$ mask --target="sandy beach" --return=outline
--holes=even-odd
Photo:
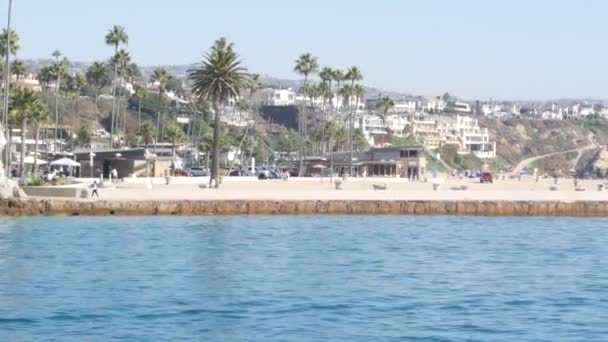
[[[586,191],[575,191],[573,179],[561,179],[555,186],[552,179],[543,179],[537,182],[533,179],[523,179],[496,180],[491,184],[482,184],[476,179],[446,179],[436,192],[430,182],[409,182],[405,179],[386,178],[355,178],[344,181],[341,190],[336,190],[334,185],[328,179],[310,178],[292,178],[287,181],[279,180],[267,180],[263,181],[251,178],[225,177],[220,189],[203,189],[198,186],[208,182],[208,178],[174,178],[171,185],[164,184],[165,179],[156,178],[152,190],[148,191],[144,183],[146,179],[130,179],[110,185],[99,190],[101,199],[122,201],[141,200],[313,200],[436,200],[451,201],[455,200],[474,201],[555,201],[565,202],[586,201],[601,201],[608,200],[608,191],[598,191],[598,185],[604,183],[596,180],[587,180],[579,181],[579,187]],[[373,184],[386,185],[387,190],[373,190]],[[454,190],[466,186],[467,190]],[[95,201],[98,199],[86,199],[83,201]],[[556,186],[556,190],[549,189]]]

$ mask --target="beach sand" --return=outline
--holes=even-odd
[[[596,180],[587,180],[579,181],[579,187],[586,191],[575,191],[573,179],[561,179],[557,185],[553,185],[553,179],[544,179],[537,182],[533,179],[519,180],[515,179],[503,180],[496,180],[491,184],[480,184],[478,180],[470,179],[449,179],[444,181],[439,190],[434,191],[432,183],[420,182],[409,182],[405,179],[385,178],[353,178],[343,182],[342,190],[336,190],[326,177],[322,183],[319,178],[291,178],[287,181],[279,180],[259,180],[251,178],[225,177],[219,189],[201,189],[198,184],[208,184],[208,178],[174,179],[171,185],[165,185],[163,180],[157,178],[151,191],[146,190],[144,179],[128,180],[99,190],[101,199],[126,201],[135,200],[423,200],[450,201],[454,200],[475,201],[559,201],[563,202],[586,201],[608,201],[608,191],[598,191],[598,184],[604,183]],[[373,184],[386,184],[387,190],[373,190]],[[468,190],[453,190],[465,185]],[[558,187],[556,191],[549,190],[554,186]],[[85,199],[85,201],[94,201],[97,199]],[[176,184],[188,182],[191,184]]]

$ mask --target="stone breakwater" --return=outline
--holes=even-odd
[[[104,216],[115,215],[127,216],[146,215],[272,215],[301,214],[399,214],[432,215],[471,215],[494,216],[608,216],[608,201],[581,201],[577,202],[539,201],[422,201],[354,200],[350,201],[342,200],[223,200],[167,201],[82,201],[47,199],[0,199],[0,216],[21,216],[70,215]]]

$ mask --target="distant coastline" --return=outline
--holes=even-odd
[[[573,202],[557,201],[443,201],[430,200],[424,201],[392,200],[222,200],[148,201],[89,201],[42,199],[1,199],[0,204],[0,216],[113,216],[186,215],[283,215],[300,214],[304,215],[317,214],[383,214],[406,215],[465,215],[488,216],[556,216],[595,217],[608,216],[608,201],[577,201]]]

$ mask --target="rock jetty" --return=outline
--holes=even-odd
[[[361,200],[217,200],[151,201],[83,201],[48,199],[0,199],[0,216],[51,216],[55,215],[70,216],[86,215],[91,216],[102,216],[119,215],[124,216],[167,215],[278,215],[301,214],[396,214],[419,215],[467,215],[490,216],[568,216],[591,217],[608,216],[608,201],[580,201],[576,202],[542,201],[433,201]]]

